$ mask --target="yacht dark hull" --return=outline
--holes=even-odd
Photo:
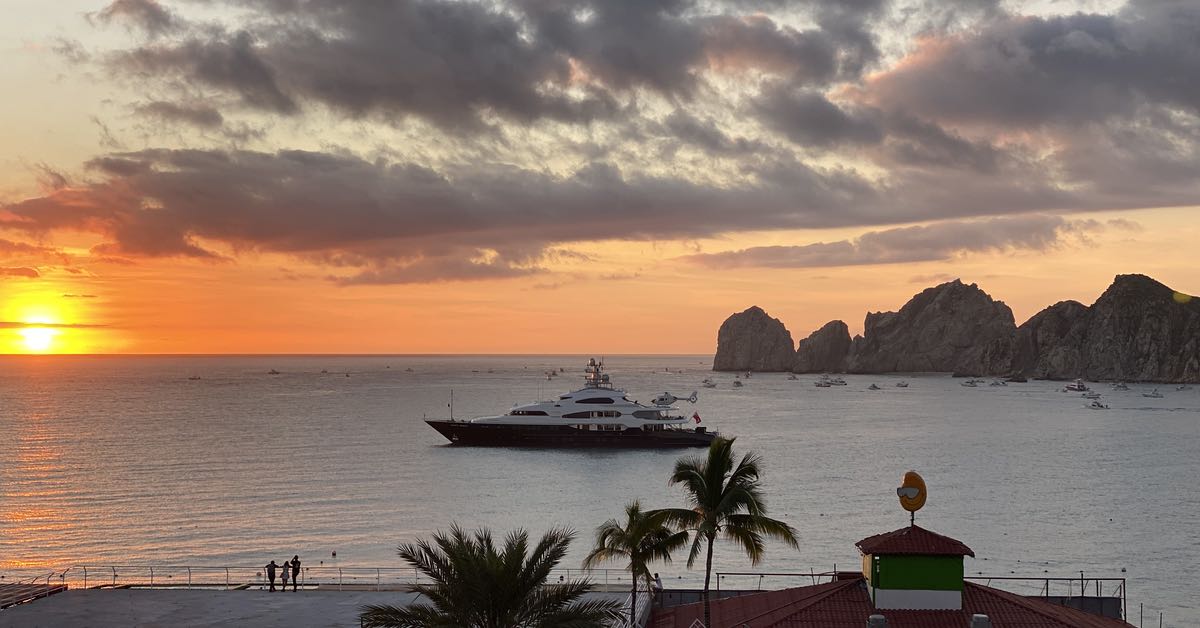
[[[691,430],[676,430],[644,431],[640,429],[627,429],[623,431],[583,431],[570,426],[481,424],[462,421],[442,420],[426,420],[427,423],[455,445],[474,446],[499,446],[580,448],[662,448],[707,447],[716,436],[702,428]]]

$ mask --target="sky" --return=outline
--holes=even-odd
[[[996,0],[500,0],[329,2],[322,0],[0,0],[0,352],[17,353],[712,353],[721,321],[754,304],[782,320],[797,341],[833,318],[858,332],[867,311],[893,310],[926,287],[961,277],[1011,306],[1018,324],[1058,300],[1093,302],[1118,273],[1145,273],[1185,293],[1200,293],[1200,2],[1182,0],[1004,2]]]

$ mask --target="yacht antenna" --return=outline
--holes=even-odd
[[[453,389],[450,389],[450,400],[448,405],[450,412],[450,419],[453,420],[453,399],[454,401],[453,393]]]

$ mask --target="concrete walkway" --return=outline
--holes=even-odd
[[[280,592],[207,590],[86,589],[71,590],[46,598],[0,611],[0,628],[179,628],[229,626],[264,628],[359,628],[359,607],[368,604],[406,605],[414,601],[418,595],[412,593],[379,591],[316,591]],[[627,595],[615,593],[593,593],[588,595],[623,601]]]

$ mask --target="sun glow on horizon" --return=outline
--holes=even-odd
[[[41,353],[47,352],[51,350],[54,344],[55,337],[59,335],[59,330],[47,327],[26,327],[19,330],[19,334],[22,336],[24,345],[30,352]]]

